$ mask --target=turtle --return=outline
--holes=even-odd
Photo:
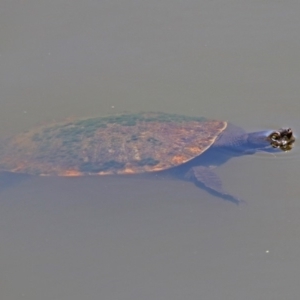
[[[212,120],[200,117],[154,112],[144,112],[132,114],[123,114],[63,121],[37,127],[7,139],[0,144],[0,172],[46,176],[83,176],[124,175],[148,173],[157,174],[169,174],[178,178],[194,182],[197,186],[204,189],[214,195],[237,204],[241,202],[240,198],[229,193],[223,189],[221,179],[214,173],[213,168],[224,163],[233,157],[253,154],[257,151],[290,151],[295,141],[293,131],[289,128],[285,128],[248,133],[242,129],[226,121]]]

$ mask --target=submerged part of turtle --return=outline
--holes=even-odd
[[[232,157],[255,153],[258,150],[271,152],[280,150],[287,151],[291,149],[295,140],[291,129],[281,129],[274,131],[267,131],[248,133],[241,129],[224,121],[210,120],[203,118],[160,113],[140,113],[69,121],[36,128],[5,141],[0,149],[0,171],[37,175],[47,175],[70,176],[93,175],[132,174],[150,172],[169,173],[183,179],[190,180],[215,195],[239,204],[239,198],[225,192],[222,187],[221,181],[213,171],[212,167],[222,164]]]

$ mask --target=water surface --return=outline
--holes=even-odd
[[[231,160],[217,170],[229,192],[242,196],[248,204],[239,207],[214,197],[190,183],[168,179],[115,177],[97,178],[32,178],[7,185],[0,195],[0,298],[9,300],[96,299],[121,300],[134,299],[245,299],[296,299],[299,292],[300,221],[299,186],[299,146],[291,152],[275,155],[260,154]],[[160,111],[228,120],[248,130],[269,129],[290,126],[299,134],[300,91],[299,34],[300,27],[298,2],[290,1],[152,1],[57,1],[45,2],[31,0],[22,2],[4,1],[1,5],[0,88],[0,138],[16,133],[41,123],[73,117],[100,116],[117,112]]]

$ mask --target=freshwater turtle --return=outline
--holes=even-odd
[[[222,164],[232,157],[248,154],[252,154],[259,150],[269,151],[290,150],[295,140],[291,129],[280,129],[276,131],[265,131],[249,133],[225,121],[210,120],[200,117],[193,117],[161,113],[141,113],[137,114],[126,114],[104,117],[64,121],[38,127],[14,137],[7,139],[0,149],[0,172],[10,172],[23,174],[57,176],[108,175],[118,174],[159,173],[167,172],[180,178],[192,181],[209,192],[224,199],[239,203],[240,199],[223,190],[221,181],[213,171],[212,167]]]

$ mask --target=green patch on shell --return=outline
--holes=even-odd
[[[139,113],[137,114],[130,114],[118,115],[88,119],[84,120],[80,120],[72,124],[72,126],[79,126],[86,129],[89,128],[89,130],[95,130],[101,127],[105,128],[109,124],[119,124],[123,126],[135,126],[139,122],[180,122],[197,121],[199,122],[207,120],[203,117],[196,117],[184,116],[175,114],[155,113]]]
[[[91,162],[86,162],[81,164],[79,169],[80,169],[81,172],[92,173],[97,173],[113,169],[117,170],[123,168],[125,164],[114,160],[111,160],[102,164],[99,164]]]
[[[158,164],[159,162],[159,161],[152,158],[153,157],[150,157],[142,159],[136,163],[140,166],[154,166]]]
[[[118,124],[122,126],[135,126],[139,122],[177,122],[175,123],[195,121],[199,122],[207,120],[202,117],[192,117],[173,114],[157,113],[139,113],[137,114],[128,114],[113,116],[90,118],[92,119],[84,119],[59,125],[57,125],[46,128],[32,136],[32,141],[40,143],[57,137],[63,141],[64,145],[76,143],[80,142],[82,137],[89,138],[93,137],[98,129],[105,128],[110,124]],[[133,141],[138,139],[140,137],[133,135],[131,139]]]

